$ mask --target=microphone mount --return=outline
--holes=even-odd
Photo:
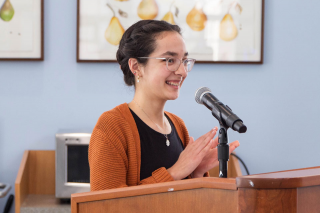
[[[227,178],[228,165],[229,157],[229,151],[228,136],[227,131],[229,127],[223,121],[220,107],[218,106],[220,105],[216,105],[216,109],[212,109],[214,110],[218,110],[220,118],[217,118],[219,122],[220,126],[220,128],[218,138],[218,145],[217,147],[218,151],[219,171],[219,177],[222,178]],[[216,113],[212,112],[212,114],[215,118],[216,117]],[[228,108],[231,110],[229,107]]]

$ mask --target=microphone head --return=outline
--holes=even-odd
[[[195,94],[195,99],[198,104],[203,104],[203,102],[201,100],[202,96],[206,93],[211,92],[211,90],[209,88],[205,87],[201,87],[198,89],[197,90]]]

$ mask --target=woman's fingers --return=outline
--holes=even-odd
[[[219,142],[218,137],[217,137],[213,139],[213,142],[211,146],[211,149],[216,148]]]
[[[200,141],[204,141],[208,142],[209,140],[213,139],[216,134],[217,130],[216,126],[215,128],[212,129],[207,133],[199,138],[197,141],[199,140]]]
[[[210,136],[212,133],[217,131],[218,129],[219,128],[215,127],[214,128],[210,130],[210,131],[203,135],[198,138],[197,141],[199,140],[200,141],[204,140],[209,137],[210,137]]]
[[[205,140],[209,140],[213,139],[216,134],[217,130],[214,128],[210,133],[205,139]]]
[[[192,144],[194,142],[194,138],[192,137],[190,137],[189,142],[189,144]]]
[[[209,150],[210,148],[211,150],[211,147],[214,142],[214,141],[212,138],[208,143],[206,147],[204,147],[201,151],[201,153],[203,156],[206,155]]]
[[[196,142],[197,146],[196,148],[196,152],[199,153],[209,144],[210,140],[212,140],[216,133],[216,131],[217,130],[213,129],[209,132],[208,136],[206,133],[206,137],[201,139],[200,141],[200,137]]]
[[[229,149],[229,154],[231,154],[239,145],[240,147],[240,145],[239,141],[235,141],[231,143],[230,142]]]
[[[209,137],[211,135],[215,129],[214,128],[210,130],[210,131],[203,135],[198,138],[197,141],[202,141]]]
[[[213,133],[214,129],[214,128],[212,129],[204,135],[200,136],[195,142],[193,137],[190,137],[189,144],[188,148],[191,150],[193,150],[197,151],[200,146],[200,150],[201,149],[205,146],[205,143],[203,141],[207,139],[210,135],[211,134]]]

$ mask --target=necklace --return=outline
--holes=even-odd
[[[161,129],[158,124],[155,123],[146,113],[133,98],[134,103],[143,111],[143,112],[157,127],[160,132],[161,130]],[[167,134],[162,134],[165,136],[166,140],[166,145],[169,146],[170,146],[170,142],[168,138]]]

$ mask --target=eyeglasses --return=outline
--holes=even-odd
[[[157,59],[159,59],[165,61],[166,61],[166,66],[168,70],[174,72],[178,70],[180,66],[180,65],[182,62],[185,69],[186,72],[190,72],[192,69],[196,60],[196,59],[189,58],[181,60],[181,59],[173,57],[166,58],[150,57],[137,57],[140,58]]]

